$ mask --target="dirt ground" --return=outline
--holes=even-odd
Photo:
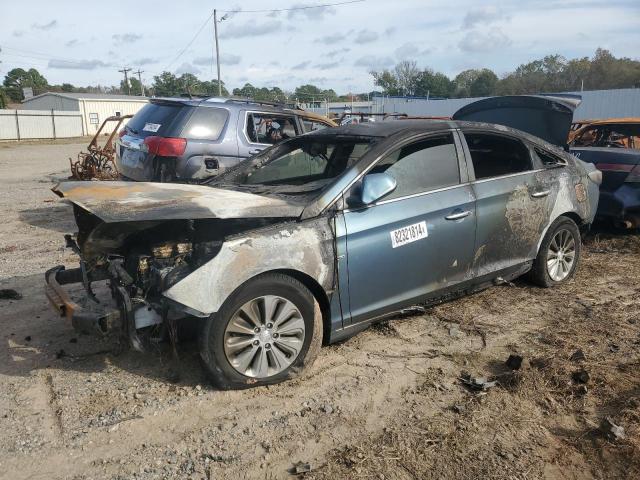
[[[73,254],[63,248],[62,234],[74,230],[69,208],[58,202],[49,190],[53,181],[67,176],[68,156],[75,155],[82,145],[67,144],[0,147],[0,288],[13,288],[23,296],[21,300],[0,300],[2,335],[0,354],[0,478],[13,479],[289,478],[292,466],[301,461],[312,469],[304,478],[455,479],[462,478],[545,479],[640,478],[640,235],[600,232],[587,237],[582,264],[575,280],[559,289],[543,290],[521,280],[378,325],[341,344],[325,347],[305,378],[275,386],[242,391],[220,392],[210,387],[199,364],[195,343],[180,343],[179,377],[166,347],[147,355],[130,352],[115,354],[112,344],[77,334],[51,311],[43,293],[43,271],[57,264],[75,265]],[[498,380],[495,386],[483,392],[470,392],[459,380],[466,373]],[[624,438],[607,437],[600,426],[605,417],[624,428]],[[503,363],[511,353],[524,357],[521,369],[512,373]]]

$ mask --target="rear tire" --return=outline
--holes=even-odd
[[[531,280],[539,286],[547,288],[562,284],[570,280],[575,274],[580,259],[582,246],[580,232],[575,222],[567,217],[561,216],[552,223],[544,237],[530,273]]]
[[[218,312],[205,321],[199,338],[201,359],[214,384],[221,389],[241,389],[278,383],[295,377],[312,364],[319,352],[323,336],[322,317],[319,306],[312,294],[301,282],[287,275],[272,273],[258,276],[238,288],[224,303]]]

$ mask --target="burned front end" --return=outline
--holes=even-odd
[[[204,316],[165,297],[161,294],[216,255],[222,243],[219,237],[245,227],[246,221],[210,221],[176,220],[164,222],[151,222],[106,224],[79,206],[74,206],[79,231],[75,237],[66,235],[67,246],[79,254],[79,266],[70,270],[61,265],[46,272],[46,295],[60,313],[69,319],[77,330],[100,335],[121,334],[128,339],[133,348],[142,349],[143,342],[137,332],[155,332],[170,327],[172,322],[187,315]],[[82,284],[84,290],[81,301],[75,302],[62,286],[75,283]],[[101,288],[107,288],[113,301],[107,302],[95,292]]]
[[[66,245],[79,256],[79,266],[75,268],[55,267],[46,272],[46,295],[58,312],[69,320],[77,330],[86,333],[121,336],[135,349],[143,350],[147,337],[175,333],[175,321],[185,317],[207,317],[214,310],[192,308],[190,296],[195,287],[183,298],[173,299],[165,293],[193,273],[198,272],[221,252],[226,240],[250,231],[260,230],[270,226],[290,223],[301,212],[276,201],[270,203],[257,198],[244,198],[243,194],[199,186],[119,182],[97,185],[84,182],[68,182],[55,187],[53,191],[72,204],[78,229],[76,235],[66,235]],[[220,268],[215,273],[206,275],[219,281],[225,276]],[[64,287],[77,284],[75,296]]]

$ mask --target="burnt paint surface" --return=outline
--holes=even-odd
[[[325,216],[299,223],[286,223],[246,232],[227,239],[216,256],[163,293],[168,298],[203,313],[209,314],[217,311],[228,296],[237,288],[248,280],[260,274],[276,270],[292,270],[303,273],[312,278],[328,293],[333,291],[335,279],[334,263],[335,264],[334,236],[330,217]]]
[[[116,182],[62,182],[52,189],[56,194],[92,213],[106,223],[158,220],[217,218],[248,218],[297,217],[302,213],[304,206],[280,198],[268,197],[230,190],[197,185],[158,183]]]

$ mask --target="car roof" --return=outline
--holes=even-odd
[[[341,135],[371,137],[388,137],[397,133],[405,131],[428,132],[442,130],[449,128],[457,128],[459,122],[436,120],[404,120],[400,121],[394,120],[389,121],[375,122],[368,122],[341,126],[327,130],[319,130],[308,135]]]
[[[165,103],[177,103],[197,107],[223,107],[231,109],[236,108],[241,108],[258,109],[262,111],[277,113],[304,114],[308,113],[303,110],[291,109],[282,104],[252,100],[253,99],[216,97],[154,97],[149,102],[158,104]]]

